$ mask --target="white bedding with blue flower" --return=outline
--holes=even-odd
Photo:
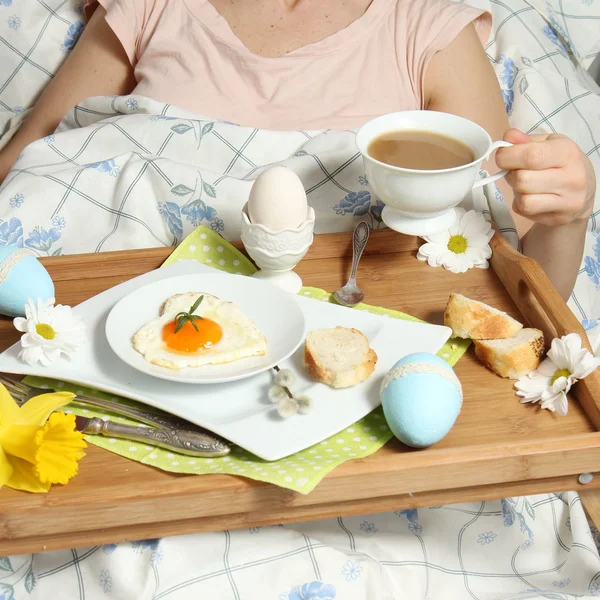
[[[600,560],[577,494],[563,494],[423,509],[230,532],[221,532],[0,559],[0,600],[60,598],[93,600],[98,598],[275,600],[454,599],[571,598],[577,595],[600,596]],[[141,97],[90,99],[69,114],[56,133],[27,147],[0,190],[0,244],[24,247],[41,256],[176,244],[200,223],[231,239],[239,236],[239,212],[260,169],[273,162],[284,163],[300,173],[317,214],[317,232],[350,231],[358,220],[367,219],[374,228],[381,227],[381,203],[371,194],[351,132],[265,132],[213,121]],[[576,140],[600,171],[600,98],[578,65],[588,66],[600,48],[600,0],[472,0],[494,14],[494,30],[486,49],[496,70],[511,123],[528,132],[563,132]],[[8,139],[81,33],[81,4],[72,0],[0,0],[0,134],[0,148]],[[600,337],[600,199],[590,221],[585,256],[570,305],[597,347]],[[498,220],[506,212],[493,197],[489,206]],[[511,224],[502,224],[508,236]]]
[[[455,600],[563,599],[600,596],[600,562],[593,534],[588,527],[578,495],[570,493],[381,513],[282,526],[262,527],[151,540],[0,559],[0,596],[1,600],[77,599],[165,600]]]

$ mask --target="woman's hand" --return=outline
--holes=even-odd
[[[494,140],[504,137],[516,146],[499,150],[483,167],[492,174],[505,167],[516,169],[505,179],[500,179],[497,184],[512,212],[524,254],[537,260],[565,301],[572,292],[583,255],[588,217],[591,213],[595,189],[594,174],[591,164],[575,143],[562,135],[528,136],[515,130],[510,130],[498,80],[473,27],[469,25],[448,47],[434,55],[426,72],[425,85],[426,105],[428,109],[451,113],[468,118],[485,128]]]
[[[596,185],[595,173],[591,162],[574,141],[562,134],[542,135],[527,135],[516,129],[509,129],[503,137],[515,146],[499,149],[496,154],[496,165],[501,169],[511,169],[505,178],[514,191],[514,202],[512,207],[514,212],[535,222],[548,226],[568,225],[576,221],[587,221],[593,209]]]

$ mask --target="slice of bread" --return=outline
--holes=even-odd
[[[486,340],[475,340],[475,352],[478,359],[491,370],[503,378],[516,379],[527,374],[539,366],[544,350],[544,335],[539,329],[526,328],[518,331],[514,337],[506,339]]]
[[[478,301],[470,299],[461,294],[451,294],[444,313],[444,324],[452,329],[454,337],[478,340],[490,340],[510,338],[522,329],[523,325],[505,313]]]
[[[308,334],[305,345],[304,362],[306,369],[312,378],[335,388],[343,388],[355,385],[365,380],[373,373],[377,360],[377,356],[374,350],[370,348],[369,340],[360,330],[339,327],[334,328],[313,330]]]

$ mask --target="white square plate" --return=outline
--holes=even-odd
[[[349,426],[366,415],[380,404],[379,390],[382,379],[389,369],[403,356],[415,352],[437,353],[450,336],[450,328],[379,316],[300,296],[296,298],[305,315],[307,331],[319,328],[341,326],[358,328],[367,336],[378,357],[376,370],[368,380],[354,387],[337,390],[316,382],[306,376],[302,365],[303,345],[288,359],[278,366],[291,369],[297,374],[297,382],[291,387],[294,393],[309,395],[313,400],[314,408],[308,415],[297,415],[285,420],[281,419],[267,397],[267,392],[273,381],[273,371],[267,371],[247,379],[226,383],[199,386],[157,379],[133,369],[119,359],[109,346],[105,334],[105,326],[108,313],[118,301],[136,289],[152,282],[181,275],[216,272],[194,261],[181,261],[166,267],[150,272],[112,288],[80,304],[75,309],[87,325],[92,342],[80,350],[71,360],[62,359],[50,367],[29,366],[16,358],[21,345],[16,344],[0,355],[0,372],[39,376],[73,382],[133,399],[177,415],[218,434],[265,460],[278,460],[315,444]],[[223,273],[223,277],[241,277]]]

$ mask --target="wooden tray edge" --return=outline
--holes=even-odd
[[[585,331],[536,260],[522,255],[513,248],[503,235],[497,232],[491,240],[492,255],[490,263],[495,272],[529,325],[543,331],[547,346],[553,338],[575,333],[581,337],[582,345],[594,354]],[[581,405],[584,411],[596,429],[600,431],[600,372],[597,370],[585,379],[577,383],[572,392]]]

